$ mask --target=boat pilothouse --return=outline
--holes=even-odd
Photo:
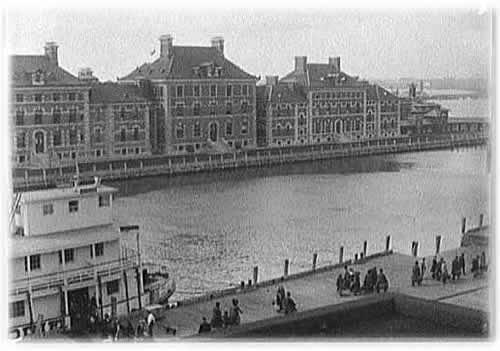
[[[102,185],[96,177],[92,184],[80,184],[77,179],[72,186],[25,192],[16,195],[12,220],[14,234],[11,241],[10,260],[9,315],[9,328],[24,335],[42,321],[44,330],[88,330],[90,322],[98,320],[106,314],[113,315],[124,314],[156,301],[152,300],[152,288],[144,285],[144,278],[142,272],[139,251],[123,254],[123,245],[119,227],[113,221],[113,196],[117,189]]]

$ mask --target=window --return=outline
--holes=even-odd
[[[122,120],[126,118],[126,114],[125,109],[124,107],[121,107],[120,112],[120,117]]]
[[[98,243],[94,245],[95,256],[97,257],[104,256],[104,243]]]
[[[74,213],[78,211],[79,207],[79,203],[78,200],[71,200],[73,201],[69,201],[68,204],[69,211],[70,213]]]
[[[39,109],[38,108],[35,112],[35,124],[42,124],[42,111]]]
[[[198,116],[200,115],[200,102],[195,102],[193,106],[193,115]]]
[[[54,211],[53,204],[44,204],[43,207],[43,215],[50,215],[54,213]]]
[[[180,85],[176,87],[176,97],[180,98],[183,97],[184,93],[184,86],[182,85]]]
[[[22,94],[16,94],[16,102],[21,103],[24,101],[24,95]]]
[[[194,123],[193,128],[193,137],[200,137],[201,135],[201,130],[200,121],[199,123],[198,121]]]
[[[226,136],[232,136],[233,132],[233,125],[232,121],[227,121],[226,124],[226,128],[225,130]]]
[[[71,145],[73,145],[77,144],[77,133],[76,129],[73,129],[69,131],[69,141]]]
[[[106,195],[99,195],[98,202],[99,207],[109,207],[110,205],[110,195],[108,194],[104,194]]]
[[[134,127],[133,132],[133,136],[134,140],[139,140],[139,129],[138,127]]]
[[[227,85],[226,88],[226,95],[227,97],[231,97],[232,95],[232,87],[231,85]]]
[[[72,247],[71,249],[67,249],[61,250],[58,252],[59,256],[59,263],[62,264],[63,264],[62,254],[63,255],[64,253],[64,263],[74,262],[74,250]]]
[[[24,125],[24,111],[22,110],[17,110],[16,113],[16,125],[18,125],[19,126]]]
[[[56,93],[53,93],[53,101],[59,101],[60,99],[60,94]]]
[[[76,94],[74,93],[69,93],[68,98],[70,101],[75,101],[76,99]]]
[[[53,145],[56,146],[60,146],[62,143],[61,131],[57,130],[53,132]]]
[[[178,116],[183,116],[184,114],[184,104],[182,103],[178,103],[176,104],[175,115]]]
[[[246,135],[248,132],[248,122],[247,120],[243,120],[242,122],[241,129],[241,134]]]
[[[248,112],[248,101],[242,101],[241,106],[241,112],[244,113]]]
[[[231,103],[230,101],[226,103],[226,114],[232,114],[232,101]]]
[[[18,149],[21,149],[26,147],[25,138],[25,133],[18,133],[17,136],[16,141],[16,145]]]
[[[84,99],[84,95],[81,93],[79,93],[78,96],[78,100],[83,101]]]
[[[35,94],[34,97],[34,101],[37,102],[42,102],[42,94]]]
[[[40,254],[36,254],[38,255],[32,255],[28,257],[25,257],[25,270],[27,273],[28,269],[28,258],[29,260],[29,267],[30,271],[41,269],[41,258]]]
[[[61,121],[61,111],[57,108],[56,107],[53,111],[53,123],[56,124],[60,123]]]
[[[176,137],[177,139],[181,139],[184,138],[184,124],[180,123],[176,125]]]
[[[121,128],[120,133],[120,141],[126,141],[126,130],[125,128]]]
[[[195,97],[199,97],[200,95],[200,86],[196,86],[198,85],[194,86],[194,95]]]
[[[106,286],[107,292],[108,296],[109,295],[120,292],[119,291],[119,280],[115,280],[113,281],[107,282]]]
[[[75,123],[77,119],[76,116],[77,118],[77,112],[75,108],[71,108],[69,111],[69,122],[71,123]]]
[[[102,142],[102,129],[99,127],[98,127],[94,129],[94,134],[96,144],[97,143]]]
[[[243,85],[242,88],[242,95],[248,95],[248,87],[247,85]]]
[[[211,85],[210,88],[210,95],[211,97],[215,97],[217,94],[217,86],[215,85]]]
[[[215,101],[211,101],[210,104],[210,115],[215,115],[216,113],[216,103]]]
[[[20,300],[22,301],[17,301],[10,304],[10,309],[9,314],[10,318],[14,318],[21,317],[25,316],[25,304],[24,300]]]

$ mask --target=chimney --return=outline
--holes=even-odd
[[[307,62],[307,56],[296,56],[295,59],[295,71],[298,72],[304,73],[306,72]]]
[[[328,62],[331,67],[333,67],[333,70],[336,72],[340,72],[341,70],[341,62],[340,57],[330,57]]]
[[[278,76],[266,76],[265,78],[266,82],[266,86],[274,86],[278,85]]]
[[[45,48],[45,55],[50,59],[48,60],[56,65],[58,65],[58,45],[54,42],[47,42],[45,45],[44,50]]]
[[[214,36],[211,40],[211,45],[212,47],[217,49],[223,56],[224,54],[224,41],[223,37],[219,36],[215,37]]]
[[[172,56],[173,52],[173,38],[171,35],[167,34],[168,35],[163,35],[159,37],[160,43],[160,57],[163,58],[169,58]]]
[[[86,68],[81,68],[78,73],[78,79],[84,81],[92,81],[96,79],[93,75],[93,72],[91,68],[85,67]]]

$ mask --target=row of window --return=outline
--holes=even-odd
[[[123,155],[121,156],[129,155],[133,155],[133,154],[137,155],[144,152],[144,149],[137,147],[133,148],[118,148],[114,150],[114,153],[117,155]],[[98,157],[101,155],[97,156],[97,154],[95,155]],[[96,152],[98,151],[97,149]]]
[[[182,139],[186,136],[185,129],[186,127],[184,123],[178,122],[176,126],[175,133],[177,139]],[[197,121],[192,125],[192,137],[198,138],[202,136],[201,123]],[[226,121],[224,129],[226,138],[233,136],[233,121]],[[241,124],[240,135],[247,135],[249,126],[248,120],[243,120]],[[215,123],[211,123],[208,129],[212,132],[213,128],[218,128],[218,125]]]
[[[60,93],[44,94],[38,93],[31,95],[24,94],[20,93],[16,93],[16,103],[31,102],[29,101],[39,102],[46,101],[44,102],[53,101],[84,101],[84,93],[70,93],[64,94]]]
[[[36,254],[24,257],[24,268],[25,272],[32,271],[41,270],[41,254]],[[70,263],[75,261],[75,248],[71,248],[58,251],[59,264],[65,264]],[[89,246],[89,252],[90,258],[99,257],[104,257],[104,243],[97,243]]]
[[[181,144],[176,146],[177,151],[182,152],[195,152],[200,150],[203,144],[199,143],[195,143],[193,144]],[[227,145],[231,148],[240,149],[243,147],[247,147],[250,143],[252,141],[244,139],[246,140],[229,140],[227,141]]]
[[[318,93],[314,94],[314,99],[327,99],[346,98],[362,98],[364,93],[360,92],[326,92],[324,93]]]
[[[78,116],[77,109],[73,108],[68,112],[66,121],[63,121],[63,115],[61,110],[54,109],[50,121],[45,118],[45,122],[44,119],[44,114],[41,109],[35,110],[33,124],[38,125],[45,123],[54,124],[64,123],[66,122],[73,123],[80,122],[84,120],[84,114],[82,113]],[[25,125],[25,114],[24,110],[16,110],[16,125],[19,126]]]
[[[127,128],[124,127],[120,128],[119,137],[120,138],[115,137],[115,140],[119,141],[124,142],[128,140],[132,140],[136,141],[139,140],[139,133],[140,131],[138,126],[134,126],[132,130],[132,133],[127,133]],[[96,142],[98,142],[97,139],[101,140],[101,135],[100,133],[96,134]],[[129,137],[127,137],[127,134],[129,134]]]
[[[212,115],[216,115],[218,106],[216,101],[210,101],[208,105],[203,105],[198,101],[194,101],[191,111],[186,111],[186,105],[182,102],[177,102],[172,112],[174,116],[179,116],[190,115],[197,116],[209,114]],[[234,112],[241,113],[247,113],[251,112],[250,106],[248,101],[242,101],[240,105],[239,111],[235,111],[232,101],[225,102],[224,114],[233,114]]]
[[[212,83],[209,87],[209,97],[224,96],[228,97],[235,96],[248,96],[251,90],[248,85],[233,85],[229,84],[225,86],[225,89],[218,89],[218,86]],[[187,96],[191,96],[191,91],[193,96],[198,97],[202,96],[204,90],[202,85],[196,85],[192,86],[192,90],[187,88],[183,85],[177,85],[175,88],[175,97],[180,98]],[[163,97],[163,89],[161,86],[159,92]]]
[[[110,195],[108,194],[102,194],[104,195],[99,195],[98,200],[98,207],[109,207],[110,205]],[[42,211],[44,216],[50,215],[54,214],[54,205],[51,203],[47,203],[42,205]],[[70,213],[74,213],[78,212],[79,208],[79,200],[72,200],[68,202],[68,212]]]

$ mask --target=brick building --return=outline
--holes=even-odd
[[[258,102],[263,105],[258,107],[259,145],[275,145],[273,146],[338,142],[366,138],[380,138],[400,135],[400,99],[382,88],[347,74],[341,70],[340,57],[330,58],[327,64],[307,63],[307,57],[295,57],[295,69],[280,80],[276,77],[267,77],[265,86],[258,88]]]
[[[118,81],[120,84],[147,87],[152,91],[151,135],[150,136],[153,152],[158,153],[176,153],[207,152],[256,147],[256,77],[247,73],[228,59],[224,53],[224,40],[220,37],[213,38],[210,46],[173,46],[173,38],[169,35],[162,35],[160,39],[160,57],[152,63],[145,63]]]
[[[57,44],[50,42],[45,45],[45,55],[12,55],[11,78],[11,94],[9,110],[11,115],[12,161],[14,167],[27,167],[44,168],[72,164],[77,160],[84,161],[106,157],[132,157],[151,153],[149,134],[150,102],[143,89],[110,83],[99,84],[89,68],[81,70],[78,78],[59,66]]]

